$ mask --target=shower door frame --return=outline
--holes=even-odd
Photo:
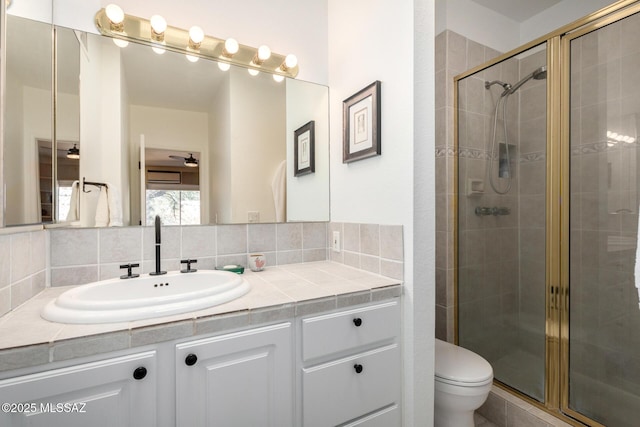
[[[454,168],[453,172],[454,208],[454,339],[458,343],[459,311],[458,272],[459,266],[458,251],[459,184],[458,81],[540,45],[546,45],[547,65],[547,112],[546,169],[545,292],[545,402],[540,402],[494,379],[496,385],[516,395],[537,407],[575,426],[581,426],[578,421],[593,427],[606,427],[601,424],[569,408],[569,265],[570,137],[570,41],[640,11],[640,0],[622,0],[569,24],[454,77]]]

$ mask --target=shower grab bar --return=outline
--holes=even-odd
[[[504,207],[475,207],[475,214],[478,216],[490,216],[488,215],[498,216],[509,215],[511,212],[510,208]]]

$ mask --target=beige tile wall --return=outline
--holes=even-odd
[[[34,231],[0,236],[0,316],[14,309],[45,288],[46,284],[46,236],[44,231]]]
[[[402,226],[347,223],[329,223],[327,246],[330,260],[374,273],[401,280],[404,276],[403,233]],[[332,251],[332,237],[334,231],[339,231],[341,238],[341,245],[340,252]]]

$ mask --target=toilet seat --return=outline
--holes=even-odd
[[[435,354],[435,380],[444,383],[462,387],[477,387],[486,385],[492,382],[493,378],[493,371],[491,365],[482,357],[464,348],[436,339]]]

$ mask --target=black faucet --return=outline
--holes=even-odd
[[[161,244],[161,228],[160,219],[159,215],[156,215],[155,220],[155,264],[156,268],[154,272],[148,273],[151,275],[161,275],[166,274],[166,271],[161,271],[161,254],[160,250]]]

